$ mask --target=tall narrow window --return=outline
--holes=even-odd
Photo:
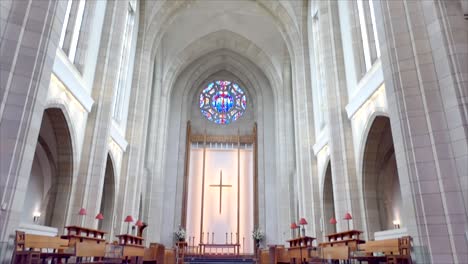
[[[123,37],[123,44],[122,46],[120,63],[118,77],[117,89],[113,107],[113,117],[119,124],[122,120],[124,111],[125,100],[125,96],[127,93],[127,87],[128,67],[130,59],[131,51],[130,53],[131,47],[132,39],[134,23],[134,11],[131,5],[129,3],[125,27]]]
[[[317,115],[316,115],[318,126],[322,129],[325,125],[325,121],[324,114],[326,107],[326,99],[324,95],[325,77],[323,71],[322,63],[323,63],[322,59],[320,55],[321,48],[320,41],[321,41],[320,34],[318,15],[314,15],[312,23],[313,49],[315,74],[315,78],[314,78],[316,90]]]
[[[376,25],[376,23],[375,14],[373,1],[375,0],[369,0],[370,9],[371,15],[372,24],[373,28],[375,42],[376,48],[377,57],[380,58],[380,49],[378,35]]]
[[[86,4],[86,0],[68,0],[64,21],[59,42],[59,46],[67,55],[69,59],[72,63],[74,62],[77,50],[78,42],[79,37]]]
[[[79,5],[78,3],[77,15],[73,30],[70,47],[70,50],[68,56],[71,62],[73,63],[75,58],[78,41],[81,27],[84,13],[85,4],[85,0],[80,0]]]
[[[65,37],[69,21],[70,17],[70,13],[72,5],[72,0],[68,0],[67,7],[64,20],[61,34],[59,43],[59,47],[62,48],[63,48]]]
[[[361,33],[364,51],[366,70],[367,71],[371,68],[372,64],[371,60],[369,42],[367,33],[367,29],[364,12],[363,1],[361,0],[357,0],[359,17],[360,25],[361,29]]]

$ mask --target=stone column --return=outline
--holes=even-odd
[[[154,152],[148,151],[147,145],[151,146],[155,145],[156,137],[147,135],[149,124],[157,127],[158,123],[157,112],[150,107],[150,102],[155,105],[157,100],[153,93],[158,94],[153,86],[145,82],[153,73],[151,50],[145,49],[144,40],[147,33],[143,30],[139,30],[138,35],[137,46],[132,86],[130,97],[126,136],[129,144],[123,159],[120,181],[120,190],[117,202],[117,206],[116,215],[118,219],[123,219],[127,214],[131,214],[135,220],[138,218],[138,212],[140,197],[140,193],[145,192],[143,205],[149,205],[148,200],[153,191],[154,185],[160,183],[152,181],[154,176],[145,166],[145,161],[151,160],[152,165],[154,162]],[[144,219],[139,219],[148,223],[150,227],[146,229],[145,234],[150,239],[146,242],[158,241],[154,235],[149,233],[157,229],[156,223],[148,218],[148,209],[142,210]],[[121,227],[124,222],[117,222],[117,229],[123,231]],[[142,185],[144,181],[148,185]]]
[[[64,1],[30,0],[28,1],[0,1],[1,14],[0,19],[0,24],[3,29],[0,42],[0,167],[0,263],[8,262],[12,255],[14,236],[14,232],[19,223],[30,173],[48,90],[52,68],[55,57],[65,10]]]
[[[88,116],[87,124],[78,176],[74,189],[73,196],[73,206],[70,207],[69,220],[72,224],[78,224],[93,228],[97,223],[94,218],[100,209],[106,164],[108,152],[108,143],[112,121],[112,106],[119,77],[119,67],[120,63],[126,17],[128,12],[126,1],[110,1],[107,5],[104,21],[95,77],[92,89],[92,98],[96,102]],[[86,208],[89,215],[85,217],[84,222],[80,224],[81,218],[74,217],[81,207]]]
[[[338,220],[337,231],[342,231],[347,229],[347,225],[346,221],[342,220],[346,212],[350,212],[354,218],[350,223],[350,228],[361,228],[359,193],[357,182],[352,137],[351,125],[346,113],[345,107],[348,101],[342,44],[337,1],[319,1],[319,18],[322,47],[321,55],[323,57],[326,87],[327,92],[329,140],[331,167],[332,171],[334,196],[335,202],[335,215]]]
[[[313,44],[310,41],[309,35],[313,29],[308,27],[313,18],[311,12],[310,3],[306,3],[303,7],[302,18],[302,24],[301,29],[303,52],[302,56],[303,64],[297,67],[303,69],[298,73],[303,75],[304,90],[296,92],[294,101],[296,107],[304,106],[300,111],[299,124],[297,128],[304,131],[300,137],[300,141],[298,149],[300,152],[300,160],[302,164],[302,173],[300,174],[302,179],[302,207],[303,215],[299,217],[305,217],[308,222],[306,235],[316,237],[321,237],[320,218],[321,213],[320,206],[319,178],[317,172],[317,160],[313,154],[313,145],[316,141],[314,119],[313,93],[312,89],[310,52],[312,52],[310,48]]]
[[[297,130],[295,129],[290,133],[286,133],[283,130],[282,138],[285,152],[280,154],[283,156],[280,158],[283,163],[283,168],[286,173],[284,175],[280,173],[277,176],[277,187],[278,193],[285,195],[280,199],[278,199],[278,237],[281,242],[288,239],[282,231],[287,229],[291,220],[297,221],[298,216],[296,211],[298,204],[297,204],[299,196],[297,182],[298,173],[297,172],[297,159],[295,150],[297,135]],[[283,89],[281,98],[284,98],[284,103],[283,108],[284,112],[281,118],[284,126],[287,127],[293,128],[295,123],[294,117],[293,96],[294,90],[292,86],[292,78],[291,59],[286,53],[283,58],[282,69]]]
[[[375,7],[387,96],[402,196],[404,203],[404,223],[413,239],[417,263],[464,263],[468,258],[468,244],[466,236],[468,229],[467,211],[468,201],[467,191],[468,185],[468,131],[467,108],[468,89],[466,80],[468,75],[468,27],[464,20],[460,1],[376,1]]]

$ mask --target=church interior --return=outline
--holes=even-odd
[[[245,263],[272,264],[281,263],[468,263],[468,1],[458,0],[123,0],[1,0],[0,9],[0,263],[153,263],[162,264]]]

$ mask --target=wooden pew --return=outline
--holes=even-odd
[[[164,256],[164,260],[163,264],[175,264],[176,260],[175,259],[175,250],[173,249],[165,249]]]
[[[96,259],[100,259],[102,261],[105,256],[106,248],[106,242],[104,238],[106,232],[99,230],[85,227],[77,226],[66,226],[65,229],[67,230],[66,234],[60,237],[69,241],[69,245],[75,248],[75,254],[77,262],[82,263],[101,263]],[[91,262],[82,262],[86,259]]]
[[[264,264],[271,264],[272,262],[270,260],[270,250],[268,249],[260,249],[258,255],[259,253],[259,262],[257,263]]]
[[[290,263],[304,263],[309,262],[309,249],[313,248],[312,244],[315,239],[314,237],[305,236],[292,239],[287,241],[289,244],[288,252],[290,260]]]
[[[385,239],[387,240],[372,241],[368,241],[364,244],[358,245],[359,251],[363,251],[365,253],[369,255],[373,254],[375,252],[382,253],[386,255],[390,255],[399,254],[399,243],[398,239]]]
[[[17,231],[15,241],[15,249],[13,257],[13,263],[32,263],[40,259],[45,260],[49,259],[56,260],[60,260],[65,259],[66,264],[70,257],[74,255],[74,253],[64,253],[65,250],[69,249],[69,245],[68,240],[57,237],[44,236],[40,235],[26,234],[20,231]],[[51,250],[54,252],[47,252]],[[44,250],[48,250],[45,253]]]
[[[138,259],[142,259],[144,256],[145,247],[143,245],[143,238],[141,237],[131,235],[127,234],[124,234],[120,235],[116,235],[116,236],[119,240],[119,244],[123,249],[123,253],[122,257],[126,262],[134,258],[138,261]]]
[[[365,243],[358,246],[359,251],[355,252],[352,258],[361,261],[366,261],[370,263],[377,263],[381,261],[385,261],[387,263],[412,263],[411,258],[411,237],[405,237],[401,238],[389,239],[384,240],[372,241],[368,241]]]
[[[282,245],[272,245],[270,246],[269,247],[269,252],[271,264],[277,264],[290,263],[290,255],[288,250]]]
[[[159,264],[164,262],[165,251],[165,247],[163,244],[155,243],[150,243],[150,244],[149,248],[145,248],[143,260],[143,263],[151,264],[155,263]]]
[[[347,246],[338,246],[336,247],[325,247],[321,249],[321,258],[327,260],[348,260],[349,258],[350,248]]]

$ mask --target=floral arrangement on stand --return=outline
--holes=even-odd
[[[180,226],[178,227],[180,228],[176,231],[174,233],[177,240],[178,241],[185,241],[186,235],[186,230]]]
[[[256,243],[256,247],[259,248],[260,244],[260,241],[264,239],[265,235],[263,231],[259,228],[257,227],[253,229],[252,236]]]

